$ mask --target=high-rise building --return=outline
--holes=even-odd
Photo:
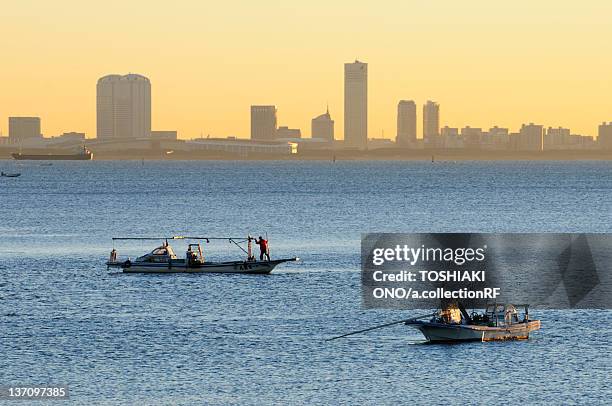
[[[468,126],[461,129],[461,136],[463,140],[463,144],[465,148],[472,149],[476,149],[480,148],[483,136],[483,132],[481,128],[475,128]]]
[[[277,125],[277,111],[275,105],[251,105],[251,140],[271,140],[276,137]]]
[[[565,149],[572,143],[571,137],[571,133],[570,129],[560,127],[556,128],[550,127],[545,131],[543,138],[543,150],[552,150]]]
[[[398,103],[397,112],[397,132],[396,141],[398,146],[405,146],[416,142],[417,136],[417,120],[416,105],[414,101],[410,100],[402,100]]]
[[[598,129],[598,136],[597,141],[599,145],[599,148],[606,149],[612,149],[612,122],[607,123],[603,122]]]
[[[42,137],[41,132],[41,121],[39,117],[9,117],[9,130],[8,143],[17,143],[29,139]]]
[[[489,129],[486,135],[485,140],[485,148],[490,149],[501,150],[508,149],[510,141],[508,128],[503,128],[496,126]]]
[[[367,94],[367,64],[357,60],[353,63],[345,63],[344,68],[344,142],[347,147],[367,148],[367,127],[368,123]]]
[[[440,129],[440,141],[437,145],[442,147],[451,149],[458,148],[463,148],[463,138],[459,136],[459,128],[445,126]]]
[[[97,138],[104,139],[144,138],[150,136],[151,130],[151,87],[149,79],[141,75],[136,74],[120,75],[112,74],[100,78],[97,83]]]
[[[440,121],[439,104],[432,101],[428,101],[423,107],[423,139],[426,145],[435,146],[437,143],[437,139],[439,135]]]
[[[542,147],[543,137],[544,130],[542,125],[536,125],[531,123],[527,125],[523,124],[518,134],[515,139],[515,145],[517,150],[524,151],[542,151]]]
[[[334,141],[334,120],[332,120],[328,108],[326,113],[320,115],[316,117],[311,120],[311,138],[323,139],[329,141]]]

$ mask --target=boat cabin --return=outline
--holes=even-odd
[[[149,253],[135,259],[139,262],[144,262],[165,263],[171,260],[178,259],[171,246],[169,246],[167,242],[161,246],[154,249]]]
[[[485,311],[485,316],[488,320],[490,324],[497,326],[501,326],[514,324],[522,322],[519,318],[519,313],[516,306],[512,304],[496,304],[488,304]],[[524,320],[528,320],[528,306],[525,304]]]
[[[518,313],[514,305],[496,304],[492,305],[488,305],[485,312],[486,316],[497,325],[510,324],[518,322]]]
[[[472,311],[469,315],[467,311],[461,304],[453,303],[442,308],[432,320],[439,323],[448,324],[471,324],[500,327],[506,326],[529,321],[528,305],[498,304],[499,303],[488,304],[483,312]],[[518,305],[525,308],[523,317],[521,318],[517,309]]]
[[[204,258],[200,244],[189,244],[185,257],[186,259],[178,258],[173,249],[166,241],[161,246],[157,247],[147,254],[136,258],[136,263],[162,263],[185,264],[188,266],[192,266],[199,265],[204,263]],[[113,262],[112,258],[110,262]]]

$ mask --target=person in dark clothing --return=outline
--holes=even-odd
[[[254,242],[259,245],[260,249],[260,261],[264,261],[264,256],[267,257],[267,260],[270,261],[270,258],[268,248],[268,241],[262,238],[264,237],[260,236],[259,235],[259,239]]]

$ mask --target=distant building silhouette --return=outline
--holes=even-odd
[[[67,139],[78,141],[84,141],[86,137],[86,134],[81,132],[65,132],[58,136],[58,138]]]
[[[555,150],[564,149],[571,144],[571,134],[570,129],[560,127],[556,128],[549,127],[545,132],[543,139],[543,150]]]
[[[151,136],[151,87],[149,79],[141,75],[136,74],[120,75],[112,74],[100,78],[97,83],[97,138],[104,140],[109,139],[143,138]]]
[[[154,140],[177,140],[178,136],[177,131],[173,130],[152,130],[151,133],[151,139]]]
[[[49,138],[41,138],[42,142],[41,147],[48,148],[67,148],[75,150],[83,147],[86,142],[86,134],[82,132],[76,132],[65,132],[60,135]]]
[[[415,143],[417,139],[417,115],[415,102],[411,100],[402,100],[398,103],[397,112],[397,130],[396,141],[399,146],[406,146]]]
[[[486,141],[485,144],[486,144],[485,148],[489,149],[498,150],[504,150],[509,148],[510,141],[509,136],[509,128],[502,128],[495,126],[491,127],[485,137]]]
[[[543,135],[544,130],[542,125],[538,125],[531,123],[527,125],[523,124],[518,134],[513,137],[515,142],[515,149],[521,151],[542,151]]]
[[[437,146],[438,142],[437,138],[439,135],[440,121],[439,104],[432,101],[428,101],[423,107],[423,137],[424,143],[428,146],[432,147]]]
[[[30,139],[41,138],[41,121],[39,117],[9,117],[9,134],[8,139],[9,143],[18,143]]]
[[[445,137],[452,136],[459,136],[459,130],[458,128],[445,126],[446,127],[441,128],[441,136],[447,136]]]
[[[490,136],[506,136],[506,138],[509,134],[509,129],[507,128],[503,128],[496,126],[492,127],[491,127],[488,132]]]
[[[452,149],[463,148],[463,138],[459,136],[459,129],[457,128],[446,126],[440,129],[441,146],[445,148]]]
[[[209,138],[198,138],[179,144],[184,151],[193,152],[205,151],[214,152],[220,157],[247,157],[255,154],[256,158],[258,154],[273,155],[288,155],[297,154],[299,145],[295,142],[281,141],[276,140],[258,141],[249,140],[232,137],[223,138],[211,137]]]
[[[272,140],[276,138],[277,124],[277,111],[275,105],[251,105],[251,140]]]
[[[607,123],[603,122],[600,126],[599,124],[597,143],[599,144],[599,148],[608,150],[612,149],[612,122]]]
[[[396,147],[396,143],[392,140],[387,138],[381,137],[379,138],[369,138],[368,141],[368,149],[372,151],[378,149],[388,149]]]
[[[367,148],[367,142],[368,111],[367,102],[367,64],[356,60],[354,63],[345,63],[344,68],[344,144],[348,147]]]
[[[573,133],[570,137],[572,145],[577,145],[579,149],[589,149],[593,150],[597,148],[594,137],[592,136],[586,136],[574,134]]]
[[[461,129],[461,136],[463,140],[464,148],[473,149],[480,149],[483,138],[483,132],[481,128],[475,128],[468,126]]]
[[[276,134],[276,138],[280,139],[293,138],[301,138],[301,130],[299,129],[293,129],[286,126],[281,126],[277,129]]]
[[[334,120],[332,120],[329,111],[328,107],[326,113],[320,115],[316,117],[311,120],[311,138],[323,139],[327,141],[334,141]]]

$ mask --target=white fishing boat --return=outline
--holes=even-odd
[[[256,240],[251,237],[239,238],[196,237],[175,236],[166,238],[118,237],[113,239],[113,248],[106,264],[108,268],[120,268],[125,273],[234,273],[257,274],[268,274],[278,265],[286,262],[299,261],[298,257],[275,259],[270,259],[268,250],[267,260],[256,260],[252,252],[252,242]],[[205,259],[201,243],[188,243],[185,258],[179,258],[167,240],[196,240],[209,242],[213,240],[226,240],[238,247],[246,254],[246,258],[242,260],[216,262]],[[114,244],[118,240],[163,240],[162,244],[150,252],[135,259],[119,259]],[[243,243],[247,243],[247,249],[242,248]]]
[[[415,319],[404,322],[405,324],[419,329],[428,341],[433,342],[487,341],[525,340],[529,338],[530,332],[540,329],[540,320],[529,320],[528,305],[523,305],[525,310],[521,319],[516,305],[508,304],[491,304],[486,307],[484,313],[473,312],[469,314],[461,305],[451,305],[434,314],[429,321]]]

